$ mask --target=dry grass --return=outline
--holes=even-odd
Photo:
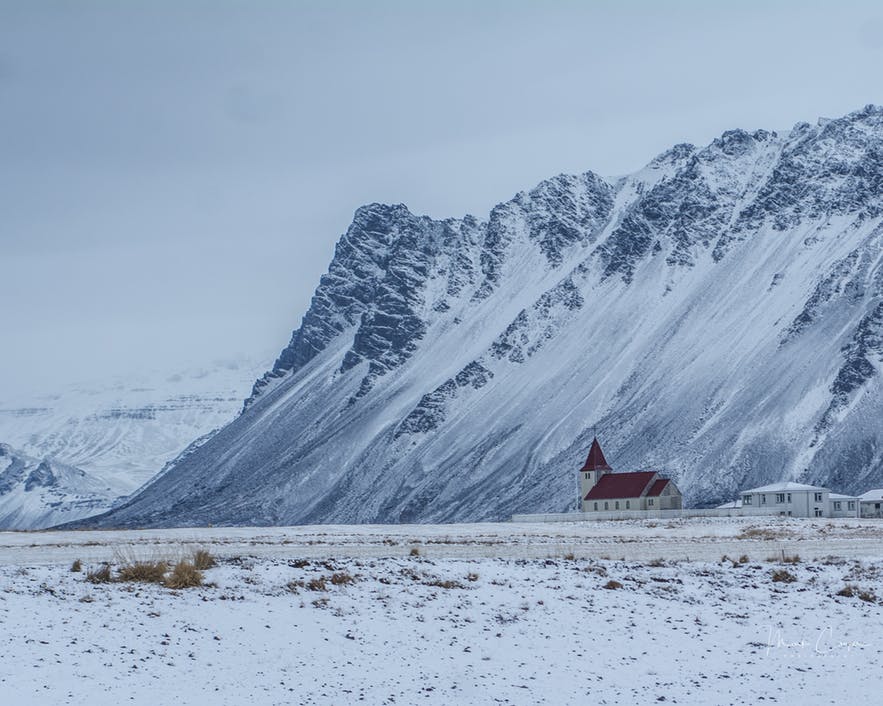
[[[202,571],[209,569],[217,565],[217,562],[213,555],[208,551],[204,549],[197,549],[193,555],[193,565],[197,570]]]
[[[81,560],[77,559],[72,564],[70,570],[72,572],[78,573],[82,571],[82,564]]]
[[[174,589],[181,589],[193,587],[197,587],[203,585],[203,575],[201,571],[196,568],[192,562],[185,560],[180,560],[174,567],[164,581],[166,587]]]
[[[576,558],[573,552],[568,552],[570,553],[565,554],[563,558],[568,561],[572,561]]]
[[[795,575],[784,569],[782,569],[772,571],[772,581],[774,582],[791,583],[797,580]]]
[[[849,598],[856,597],[865,602],[872,603],[877,603],[878,601],[877,597],[873,591],[860,589],[859,587],[852,584],[846,584],[841,590],[836,593],[836,595]]]
[[[110,583],[112,580],[111,572],[109,564],[103,564],[98,568],[89,570],[86,575],[86,580],[91,583],[95,584],[106,583]]]
[[[418,547],[412,547],[409,553],[410,556],[415,557],[420,556],[420,551]]]
[[[471,572],[467,575],[467,581],[471,582],[475,582],[479,579],[479,575],[477,573]]]
[[[621,582],[611,579],[606,584],[602,587],[609,590],[614,590],[623,588],[623,584]]]
[[[863,601],[871,603],[876,603],[877,599],[876,595],[870,590],[862,590],[858,592],[858,598]]]
[[[788,532],[764,527],[749,526],[741,530],[736,539],[764,540],[769,541],[781,539],[788,534]]]
[[[124,582],[163,583],[168,566],[167,562],[163,561],[135,561],[120,567],[118,574],[118,580]]]
[[[312,579],[306,583],[306,588],[312,591],[327,591],[326,578],[323,576]]]
[[[457,581],[451,580],[432,579],[424,581],[424,585],[440,588],[449,589],[461,589],[465,586]]]
[[[356,579],[350,574],[346,572],[339,572],[332,574],[330,580],[333,586],[338,586],[345,585],[349,584],[354,583]]]

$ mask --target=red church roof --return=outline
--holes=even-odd
[[[661,495],[662,491],[669,482],[669,478],[660,478],[652,485],[650,489],[647,493],[647,497],[653,497]]]
[[[612,473],[603,475],[584,498],[587,500],[636,498],[642,496],[645,490],[657,474],[653,470],[644,472]],[[659,483],[653,483],[653,488]]]
[[[589,454],[583,467],[579,472],[599,470],[604,470],[608,471],[612,470],[606,461],[597,438],[594,437]]]

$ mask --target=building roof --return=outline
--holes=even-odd
[[[859,500],[867,502],[870,501],[876,501],[883,500],[883,489],[872,489],[863,494],[859,496]]]
[[[665,487],[670,481],[668,478],[660,478],[655,481],[646,494],[647,497],[653,497],[661,495],[662,492]]]
[[[852,496],[844,495],[831,492],[828,496],[830,500],[856,500],[857,498],[856,496]]]
[[[590,450],[584,465],[579,472],[599,470],[612,470],[606,461],[597,438],[593,438]]]
[[[793,482],[781,482],[742,491],[742,494],[751,493],[766,493],[777,492],[800,491],[826,491],[826,488],[816,486],[801,484]]]
[[[728,502],[724,503],[718,506],[717,505],[717,509],[734,509],[742,507],[742,502],[741,498]]]
[[[621,499],[642,497],[649,484],[657,475],[655,471],[645,472],[611,473],[603,475],[600,479],[591,489],[585,497],[585,500],[612,499]]]

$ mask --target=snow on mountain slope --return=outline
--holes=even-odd
[[[40,460],[26,455],[5,444],[0,444],[0,529],[38,529],[78,519],[107,510],[118,495],[107,484],[77,468],[49,459]]]
[[[256,524],[494,520],[522,511],[555,511],[576,507],[576,473],[596,424],[614,469],[658,468],[674,475],[689,504],[725,501],[742,487],[789,479],[829,484],[836,491],[854,492],[883,480],[880,369],[883,359],[883,109],[870,106],[839,119],[798,125],[788,133],[731,130],[704,148],[678,144],[637,173],[610,183],[593,174],[555,177],[493,209],[486,221],[469,217],[440,221],[413,215],[405,207],[374,204],[358,209],[301,324],[269,373],[258,381],[242,415],[169,468],[123,506],[93,522],[98,525]]]
[[[144,483],[193,440],[222,426],[235,416],[252,382],[264,365],[261,361],[241,359],[220,362],[185,371],[141,373],[107,381],[80,384],[25,399],[0,398],[0,438],[31,456],[62,459],[101,479],[113,489],[116,495],[127,495]]]

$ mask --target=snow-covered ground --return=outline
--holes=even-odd
[[[671,703],[688,704],[827,703],[878,704],[883,642],[881,602],[872,593],[883,594],[883,522],[737,519],[670,522],[617,522],[565,525],[484,525],[273,528],[0,534],[0,704],[206,704],[465,704]],[[70,572],[69,557],[82,557],[85,571],[102,557],[174,558],[191,550],[189,545],[207,547],[222,561],[206,573],[204,587],[175,591],[154,584],[89,584],[83,572]],[[863,598],[836,595],[847,584],[868,592]],[[768,560],[784,551],[802,559],[794,564]],[[772,581],[777,570],[790,572],[792,582]],[[746,563],[720,560],[723,554],[750,557]]]

